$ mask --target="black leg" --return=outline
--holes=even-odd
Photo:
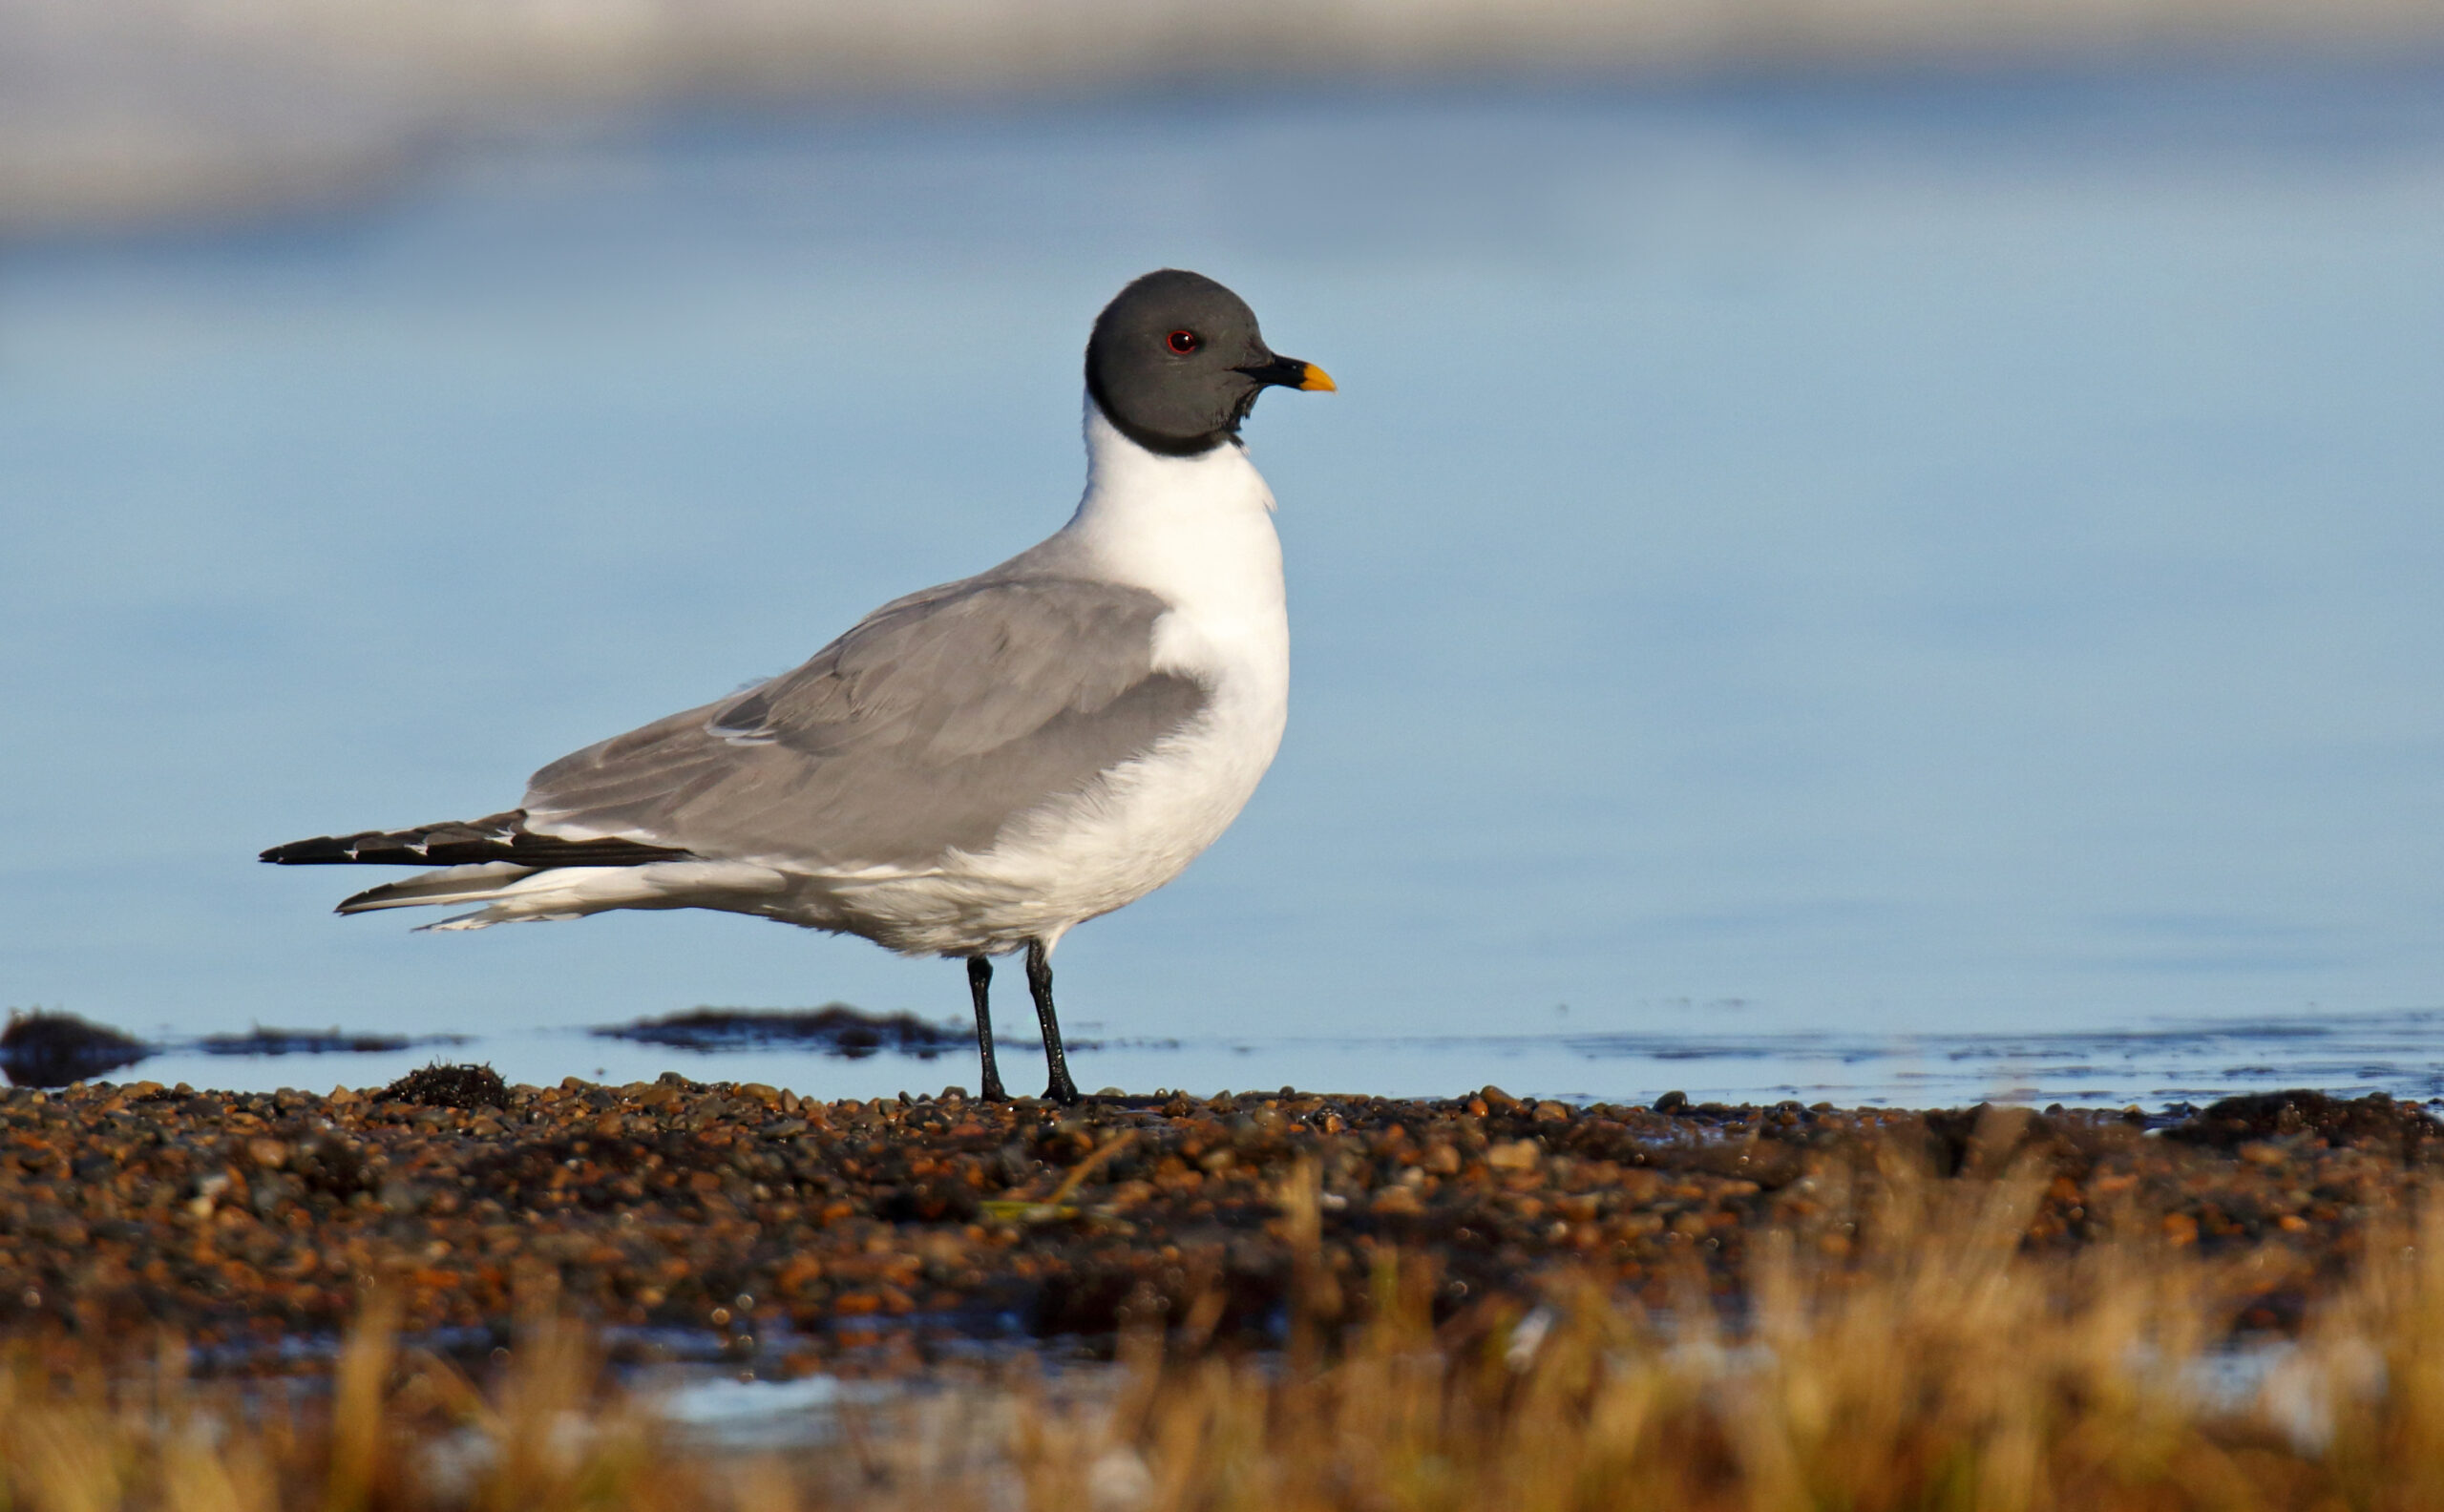
[[[981,1067],[981,1099],[990,1102],[1006,1102],[1006,1094],[998,1072],[988,999],[993,967],[983,955],[967,957],[967,971],[976,1018],[977,1040]]]
[[[1065,1055],[1052,997],[1052,975],[1046,948],[1040,938],[1028,942],[1026,964],[1028,982],[1039,1020],[1050,1074],[1049,1085],[1044,1095],[1047,1100],[1064,1104],[1077,1102],[1079,1096],[1065,1062]]]

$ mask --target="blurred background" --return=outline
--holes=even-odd
[[[1079,352],[1094,310],[1134,273],[1184,264],[1236,286],[1278,347],[1330,368],[1340,394],[1268,398],[1248,433],[1281,503],[1296,640],[1293,723],[1277,766],[1237,828],[1176,885],[1069,937],[1059,961],[1084,1083],[1590,1094],[2182,1096],[2265,1077],[2444,1091],[2444,4],[2434,0],[1713,0],[1156,3],[1152,0],[0,0],[0,1005],[63,1009],[157,1039],[290,1024],[471,1035],[513,1081],[666,1066],[578,1030],[705,1004],[964,1011],[959,969],[731,916],[630,914],[461,935],[327,914],[359,875],[254,864],[276,841],[496,811],[553,756],[792,665],[877,601],[992,563],[1061,523],[1081,483]],[[969,1063],[686,1061],[831,1096],[973,1080]],[[369,1080],[362,1065],[202,1065],[215,1085]]]

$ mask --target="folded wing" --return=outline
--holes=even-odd
[[[725,701],[680,714],[563,758],[535,775],[523,803],[527,830],[573,842],[614,839],[717,857],[832,870],[922,869],[950,850],[981,851],[1020,814],[1092,789],[1109,770],[1148,752],[1198,719],[1209,694],[1196,680],[1152,666],[1154,626],[1167,608],[1156,595],[1125,586],[1062,578],[983,578],[931,589],[884,606],[795,670]]]

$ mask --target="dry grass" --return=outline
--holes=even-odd
[[[0,1379],[0,1512],[479,1509],[881,1507],[958,1512],[970,1508],[1561,1512],[1580,1508],[2013,1512],[2444,1508],[2444,1224],[2437,1204],[2367,1256],[2257,1381],[2217,1386],[2210,1367],[2251,1272],[2247,1259],[2207,1262],[2137,1237],[2065,1254],[2022,1246],[2041,1178],[2026,1169],[1943,1182],[1891,1169],[1856,1202],[1856,1242],[1785,1231],[1756,1247],[1742,1319],[1723,1320],[1694,1277],[1680,1305],[1654,1313],[1563,1276],[1536,1306],[1494,1301],[1434,1327],[1426,1263],[1385,1254],[1366,1298],[1338,1298],[1317,1266],[1284,1357],[1183,1357],[1153,1332],[1124,1338],[1110,1390],[1063,1396],[1018,1365],[992,1380],[905,1396],[852,1415],[822,1447],[747,1457],[690,1440],[606,1379],[580,1327],[538,1321],[497,1378],[480,1387],[448,1365],[399,1351],[392,1320],[377,1301],[351,1333],[330,1390],[285,1396],[187,1381],[177,1347],[139,1371],[19,1345]],[[1314,1184],[1294,1179],[1281,1193],[1291,1235],[1315,1235]],[[1342,1309],[1370,1318],[1330,1350],[1320,1320]]]

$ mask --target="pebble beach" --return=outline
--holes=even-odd
[[[1898,1163],[1941,1179],[2029,1175],[2044,1184],[2022,1245],[2048,1250],[2133,1237],[2181,1252],[2248,1257],[2227,1320],[2234,1331],[2289,1329],[2378,1234],[2391,1231],[2436,1165],[2444,1127],[2405,1102],[2278,1093],[2168,1113],[1989,1107],[1938,1111],[1700,1105],[1668,1095],[1646,1106],[1519,1101],[1496,1089],[1437,1102],[1281,1092],[984,1104],[959,1094],[819,1103],[767,1085],[686,1082],[507,1086],[484,1067],[433,1067],[380,1090],[241,1095],[142,1082],[0,1092],[0,1333],[105,1340],[177,1331],[235,1371],[307,1370],[375,1292],[401,1308],[404,1328],[463,1353],[493,1348],[537,1301],[640,1340],[681,1339],[766,1376],[912,1370],[981,1340],[1061,1341],[1093,1352],[1131,1323],[1159,1323],[1190,1344],[1275,1342],[1294,1284],[1355,1322],[1381,1261],[1398,1253],[1431,1260],[1438,1318],[1589,1275],[1652,1306],[1683,1296],[1692,1278],[1733,1292],[1760,1233],[1783,1234],[1838,1263]]]

